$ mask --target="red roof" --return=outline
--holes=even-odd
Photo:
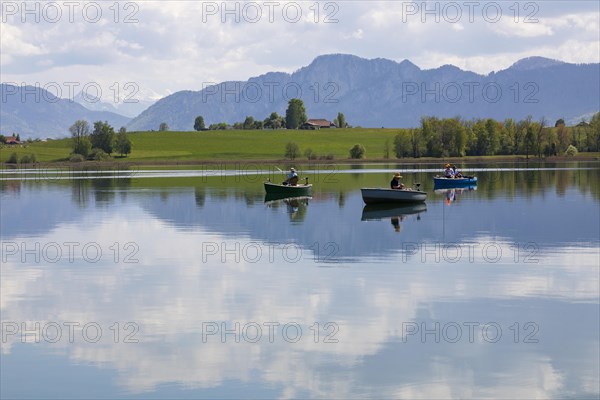
[[[331,122],[325,119],[308,119],[307,124],[315,126],[324,127],[328,127],[333,126],[335,125]]]
[[[6,144],[19,144],[22,143],[18,140],[17,140],[16,136],[9,136],[11,137],[6,137],[5,140]]]

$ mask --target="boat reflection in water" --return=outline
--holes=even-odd
[[[309,201],[313,198],[309,196],[289,197],[276,196],[268,194],[265,197],[265,203],[268,207],[277,208],[284,205],[287,207],[287,211],[290,217],[290,221],[295,222],[301,222],[304,220]]]
[[[378,221],[389,218],[393,227],[396,232],[400,232],[401,229],[400,222],[410,215],[416,215],[416,219],[420,221],[420,214],[427,211],[427,207],[426,203],[419,203],[417,204],[406,205],[390,204],[369,204],[364,206],[361,219],[363,221]]]
[[[477,189],[477,185],[472,185],[463,188],[441,189],[437,189],[433,192],[438,195],[444,195],[446,204],[449,205],[457,200],[463,193],[467,192],[476,191]]]

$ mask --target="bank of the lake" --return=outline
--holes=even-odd
[[[390,129],[352,128],[309,131],[287,130],[241,130],[186,132],[133,132],[128,134],[133,144],[133,151],[128,157],[112,157],[109,163],[134,163],[138,165],[189,165],[209,163],[234,163],[242,161],[264,163],[281,163],[284,159],[286,143],[293,142],[299,146],[300,154],[293,162],[297,164],[313,162],[344,163],[349,162],[349,150],[357,142],[366,148],[365,158],[361,162],[376,162],[427,163],[447,161],[429,157],[394,159],[394,138],[402,129]],[[36,162],[54,164],[72,164],[68,160],[71,149],[71,138],[60,139],[0,147],[0,161],[3,165],[14,152],[19,160],[25,155],[35,154]],[[499,156],[471,156],[449,159],[453,162],[528,161],[524,155],[503,155]],[[598,160],[600,153],[578,153],[576,160]],[[308,160],[303,154],[308,148],[317,156],[317,160]],[[574,159],[570,157],[557,156],[546,158],[549,160]]]

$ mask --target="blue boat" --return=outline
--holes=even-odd
[[[477,177],[472,176],[468,176],[457,178],[448,178],[441,176],[436,176],[432,179],[434,179],[434,189],[441,188],[460,188],[465,187],[472,186],[477,184]]]

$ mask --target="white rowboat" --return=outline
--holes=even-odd
[[[424,202],[427,197],[427,193],[421,191],[409,189],[394,189],[372,188],[362,188],[361,191],[363,200],[366,204],[389,203],[413,203]]]

